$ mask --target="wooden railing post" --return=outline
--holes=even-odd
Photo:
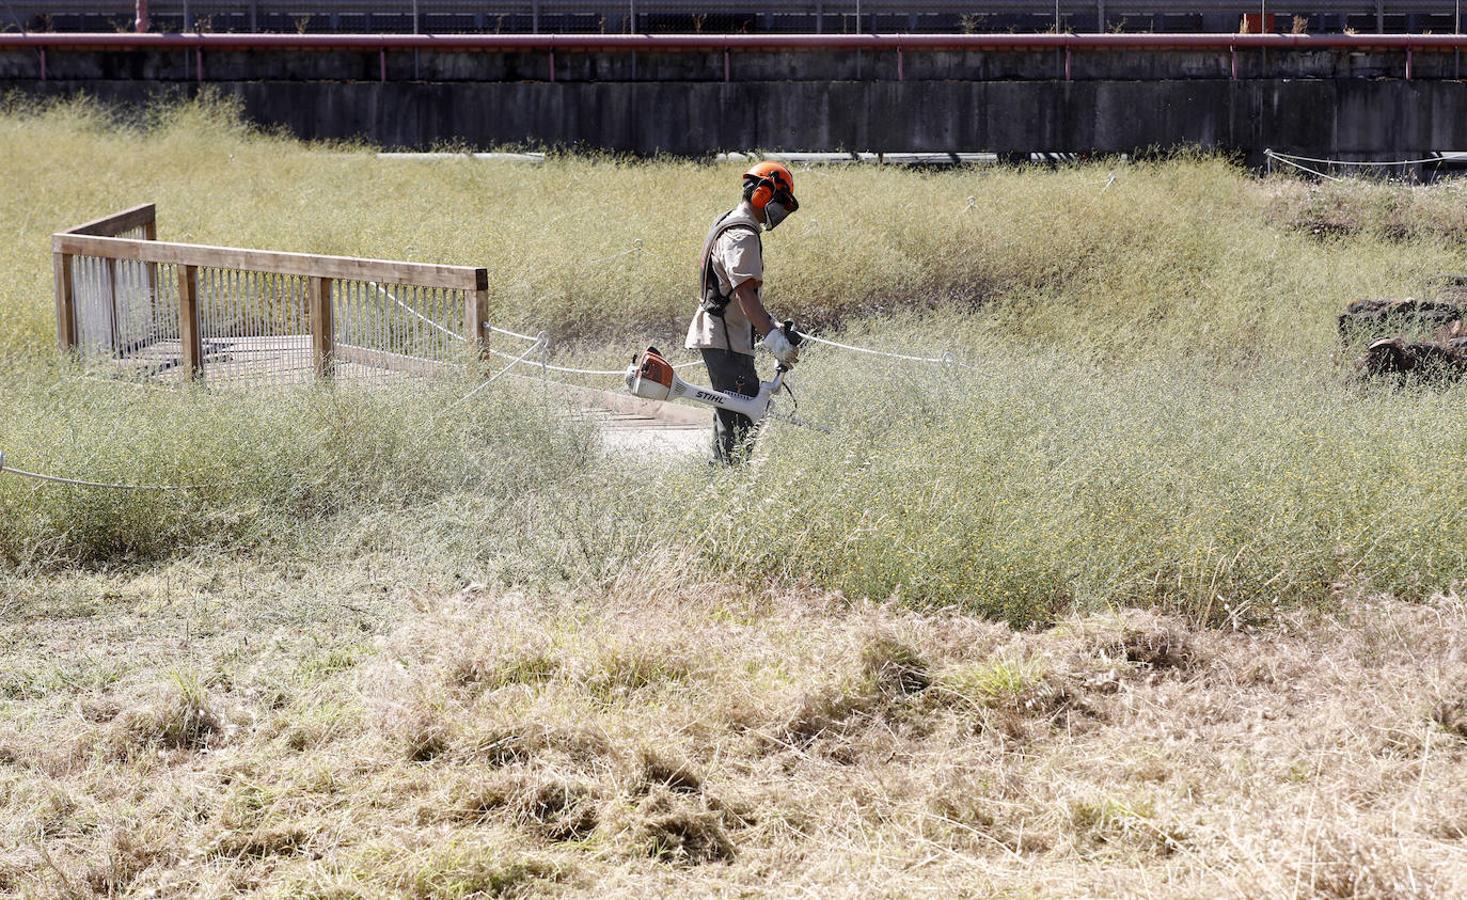
[[[55,296],[57,311],[57,327],[58,345],[62,351],[71,351],[77,346],[76,311],[75,294],[72,275],[73,265],[73,255],[62,253],[53,253],[53,259],[55,278]]]
[[[488,308],[487,269],[478,269],[475,273],[476,290],[466,292],[465,327],[466,333],[465,337],[470,349],[470,362],[471,370],[475,375],[482,374],[482,363],[490,354],[490,336],[486,325],[488,321]]]
[[[105,267],[107,279],[109,327],[109,345],[113,354],[120,354],[122,350],[121,329],[118,318],[117,277],[117,260],[110,257],[105,259]]]
[[[335,348],[332,308],[331,279],[322,277],[310,277],[309,314],[312,332],[313,365],[316,375],[321,378],[329,378],[333,375]]]
[[[179,329],[181,348],[181,362],[186,378],[191,380],[203,375],[203,350],[199,309],[197,299],[197,266],[185,265],[178,267],[179,287]]]
[[[156,340],[158,336],[158,263],[145,263],[148,311],[148,340]],[[150,241],[157,241],[157,226],[155,214],[150,208],[149,217],[144,223],[144,239]]]

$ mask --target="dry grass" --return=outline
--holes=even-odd
[[[1137,612],[1069,619],[1044,632],[1018,632],[951,611],[922,613],[807,591],[759,595],[713,584],[695,590],[641,580],[593,597],[540,598],[482,591],[373,602],[349,588],[315,638],[277,633],[240,669],[240,627],[202,634],[190,652],[208,697],[183,680],[158,688],[148,662],[179,630],[211,619],[177,608],[128,633],[123,611],[55,628],[55,623],[7,624],[3,638],[29,650],[5,663],[8,675],[104,633],[117,676],[101,686],[63,680],[24,703],[26,721],[0,737],[0,808],[5,811],[0,887],[24,895],[262,891],[297,895],[735,892],[988,894],[1386,897],[1437,896],[1463,891],[1465,744],[1455,717],[1467,685],[1466,606],[1450,595],[1418,606],[1363,596],[1342,616],[1288,615],[1265,629],[1194,631],[1180,621]],[[370,602],[385,634],[365,645],[352,639],[349,607]],[[552,645],[558,664],[526,678],[463,678],[464,672],[510,672]],[[229,712],[230,727],[191,729],[204,705]]]
[[[1290,179],[1279,179],[1273,185],[1273,198],[1269,210],[1270,219],[1289,228],[1319,238],[1334,238],[1365,234],[1399,242],[1448,240],[1459,243],[1467,236],[1467,217],[1463,205],[1465,195],[1461,185],[1450,181],[1442,185],[1409,187],[1356,178],[1310,185]]]

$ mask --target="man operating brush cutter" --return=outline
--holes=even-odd
[[[761,385],[753,360],[756,340],[772,353],[782,369],[792,368],[798,361],[797,336],[789,323],[778,325],[760,300],[764,273],[760,229],[771,231],[798,208],[791,171],[781,163],[768,161],[757,164],[743,174],[742,203],[715,220],[705,240],[700,263],[700,303],[688,330],[685,347],[700,350],[714,390],[753,397],[760,393]],[[715,409],[712,452],[716,461],[729,464],[745,461],[754,421],[749,416],[725,407]]]

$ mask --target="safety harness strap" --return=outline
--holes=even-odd
[[[703,310],[721,319],[732,299],[732,293],[724,294],[713,266],[713,249],[718,240],[729,231],[740,228],[750,230],[759,242],[762,256],[762,237],[756,227],[744,221],[736,220],[731,222],[727,221],[734,211],[730,210],[716,221],[707,238],[702,252],[701,269],[700,301]]]

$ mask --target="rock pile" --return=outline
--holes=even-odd
[[[1439,279],[1434,286],[1439,297],[1432,299],[1370,299],[1355,301],[1338,318],[1339,335],[1347,347],[1369,340],[1364,354],[1356,363],[1357,370],[1365,377],[1392,377],[1402,380],[1410,378],[1444,382],[1457,381],[1467,374],[1467,276],[1459,275]]]

